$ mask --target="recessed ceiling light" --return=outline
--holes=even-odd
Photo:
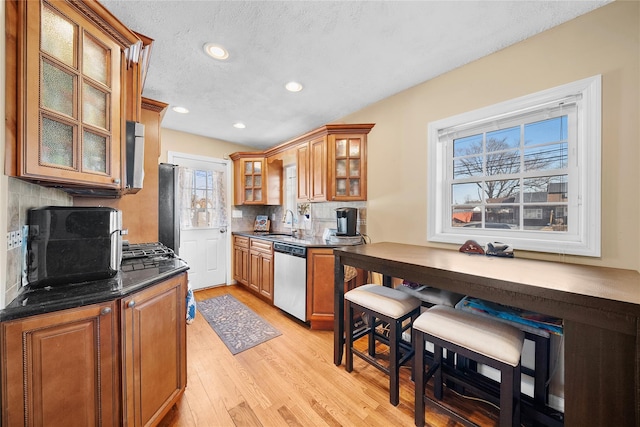
[[[185,114],[189,113],[189,110],[187,108],[179,106],[174,106],[176,107],[172,107],[172,110],[176,112],[181,114]]]
[[[302,84],[299,83],[294,81],[289,81],[285,86],[286,89],[291,92],[298,92],[302,90],[303,88]]]
[[[237,122],[233,124],[234,127],[238,129],[242,129],[246,128],[246,125],[244,123],[240,122]]]
[[[205,52],[214,59],[223,60],[228,59],[229,55],[228,51],[223,47],[219,45],[212,43],[206,43],[204,47]]]

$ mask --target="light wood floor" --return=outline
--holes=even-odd
[[[188,380],[184,396],[162,421],[161,426],[189,427],[248,426],[372,426],[414,426],[414,390],[409,368],[403,368],[399,404],[396,408],[389,403],[388,379],[383,373],[358,358],[354,358],[354,372],[347,373],[343,365],[338,367],[333,364],[333,332],[314,331],[261,300],[240,286],[224,286],[196,292],[196,299],[201,300],[229,293],[245,304],[282,332],[280,336],[236,355],[232,355],[203,317],[198,315],[193,323],[187,327]],[[448,393],[445,399],[482,427],[495,425],[496,410],[488,405],[467,400]],[[429,409],[426,416],[429,426],[456,426],[456,423]]]

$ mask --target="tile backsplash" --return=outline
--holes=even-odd
[[[303,215],[296,213],[298,221],[296,228],[303,230],[304,233],[310,236],[321,236],[325,228],[336,228],[336,218],[335,209],[343,207],[354,207],[358,209],[358,222],[357,229],[359,233],[366,235],[366,210],[367,202],[321,202],[321,203],[309,203],[309,219],[303,218]],[[231,231],[247,231],[253,229],[255,219],[257,215],[267,215],[271,221],[271,232],[290,232],[289,228],[285,228],[282,219],[284,214],[284,210],[282,206],[264,206],[233,206],[232,210],[238,210],[242,212],[242,218],[231,218],[230,225]]]
[[[10,177],[8,183],[7,228],[6,232],[21,230],[27,222],[28,209],[52,205],[63,206],[69,206],[73,205],[73,198],[63,191],[56,189],[41,186]],[[19,247],[7,251],[7,279],[2,290],[5,294],[5,300],[7,304],[13,300],[18,294],[21,284],[22,251]]]

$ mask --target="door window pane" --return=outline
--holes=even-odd
[[[360,155],[360,141],[356,139],[354,139],[349,141],[349,156],[352,157],[359,157]]]
[[[349,191],[350,191],[349,195],[352,196],[359,196],[360,194],[360,180],[358,179],[350,179],[349,182]]]
[[[109,55],[109,51],[99,44],[91,37],[85,33],[83,37],[83,73],[87,76],[105,85],[108,85]]]
[[[71,117],[75,114],[73,110],[75,100],[74,89],[75,86],[74,81],[75,77],[58,68],[46,61],[42,61],[42,76],[43,80],[42,101],[43,107]]]
[[[343,139],[339,139],[341,140],[336,140],[336,156],[339,157],[346,157],[347,155],[347,140]]]
[[[41,50],[56,58],[68,66],[75,67],[75,58],[74,54],[77,44],[77,26],[65,19],[47,7],[43,7],[41,21]]]
[[[356,177],[360,176],[360,160],[358,159],[350,159],[349,162],[349,176],[352,177]]]
[[[41,158],[43,163],[63,166],[73,168],[73,148],[74,130],[72,126],[44,117],[42,121],[42,146]]]
[[[107,115],[108,95],[102,91],[97,89],[90,85],[83,83],[83,122],[107,130]]]
[[[106,173],[107,157],[107,137],[86,131],[83,134],[83,170],[97,172]]]

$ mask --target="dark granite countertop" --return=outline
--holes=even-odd
[[[272,241],[273,242],[284,242],[309,248],[333,248],[345,246],[353,246],[353,244],[337,243],[331,243],[325,240],[320,236],[304,237],[300,238],[292,237],[291,235],[285,234],[248,231],[235,231],[231,234]]]
[[[153,266],[138,270],[133,262],[123,261],[122,268],[113,278],[86,282],[47,287],[36,289],[22,288],[18,296],[0,312],[0,322],[24,317],[110,301],[121,298],[168,278],[188,270],[189,266],[182,260],[176,257],[156,261]]]

